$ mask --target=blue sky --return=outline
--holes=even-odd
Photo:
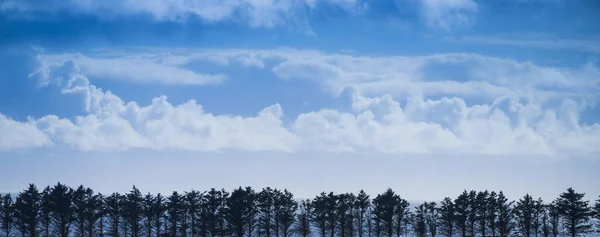
[[[376,194],[390,186],[411,200],[437,200],[470,188],[501,190],[515,198],[528,193],[550,199],[569,186],[597,197],[600,137],[600,111],[597,106],[600,93],[600,5],[597,1],[535,0],[394,0],[225,0],[153,0],[144,5],[137,1],[76,1],[4,0],[0,5],[0,157],[0,191],[16,192],[32,181],[42,186],[60,181],[74,186],[82,182],[102,192],[125,191],[133,184],[152,192],[246,185],[285,187],[306,198],[323,191],[343,192],[364,189]],[[156,181],[156,172],[168,177]]]

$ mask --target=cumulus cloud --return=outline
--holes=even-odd
[[[561,157],[577,155],[591,157],[600,152],[600,125],[596,121],[584,124],[580,120],[580,114],[598,99],[598,69],[591,67],[558,69],[471,54],[456,54],[409,57],[361,57],[288,49],[272,50],[203,50],[189,54],[163,53],[157,60],[169,64],[183,64],[189,60],[219,58],[224,62],[239,62],[243,65],[271,70],[278,76],[286,80],[309,79],[326,86],[332,91],[343,90],[344,97],[351,106],[350,112],[325,108],[295,115],[291,122],[283,123],[284,109],[278,104],[269,105],[254,116],[216,115],[206,111],[194,100],[174,106],[163,96],[156,97],[148,106],[141,106],[134,102],[126,102],[116,95],[93,85],[86,75],[87,71],[67,63],[54,67],[41,66],[37,73],[49,77],[49,82],[59,85],[63,93],[75,93],[84,95],[87,114],[70,119],[49,115],[24,121],[16,121],[0,115],[0,150],[13,150],[45,146],[64,146],[85,151],[106,151],[139,148],[212,151],[231,150],[296,152],[301,151],[350,152],[400,154],[413,153],[436,154],[539,155]],[[427,71],[442,65],[460,66],[466,72],[459,74],[461,78],[442,78]],[[486,95],[490,100],[468,101],[464,98],[473,95]],[[453,95],[435,96],[441,90]],[[255,63],[245,63],[241,58],[251,58]],[[368,87],[379,83],[386,86]]]

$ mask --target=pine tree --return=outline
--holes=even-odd
[[[247,233],[248,237],[252,237],[255,232],[256,227],[257,223],[257,218],[258,208],[257,206],[258,202],[257,197],[257,193],[249,186],[245,188],[246,194],[247,192],[246,199],[246,206],[245,213],[247,225]],[[280,215],[284,215],[281,212]],[[293,219],[292,217],[292,221],[293,223]]]
[[[203,193],[193,190],[185,193],[184,197],[187,208],[187,215],[189,219],[190,228],[192,237],[199,237],[199,219],[201,208],[203,197]]]
[[[163,196],[160,193],[155,196],[151,210],[152,216],[152,226],[154,229],[155,236],[158,237],[162,236],[162,232],[161,232],[163,225],[163,220],[164,220],[167,209],[167,202]]]
[[[477,192],[473,190],[471,190],[468,194],[468,211],[467,218],[468,228],[470,235],[471,236],[475,236],[476,232],[477,232],[476,225],[478,221],[477,211]]]
[[[583,201],[585,194],[583,193],[576,193],[572,188],[568,188],[567,191],[561,194],[557,204],[560,211],[561,215],[564,219],[565,225],[567,229],[567,234],[572,237],[578,236],[580,234],[586,233],[590,231],[592,226],[588,221],[592,215],[591,209],[588,205],[588,201]]]
[[[233,191],[227,200],[226,209],[226,220],[229,225],[232,236],[239,237],[243,237],[245,233],[245,229],[248,228],[247,214],[249,209],[249,206],[247,202],[250,193],[246,190],[241,187]]]
[[[497,200],[498,196],[496,192],[492,191],[489,195],[487,201],[487,215],[486,220],[487,218],[487,223],[490,235],[494,237],[498,235],[498,225],[497,227],[498,219],[498,214],[499,208]]]
[[[50,187],[48,186],[42,191],[41,195],[40,208],[40,215],[41,233],[43,237],[50,237],[51,231],[51,226],[52,222],[51,215],[51,204]]]
[[[428,202],[430,203],[425,203],[426,213],[426,219],[425,219],[428,231],[429,231],[431,237],[435,237],[437,233],[437,229],[439,218],[439,209],[435,206],[438,205],[434,202]]]
[[[551,232],[551,228],[549,215],[548,210],[549,205],[543,205],[543,209],[541,215],[541,228],[542,236],[545,237],[550,237]]]
[[[400,197],[394,193],[392,189],[388,188],[383,194],[379,194],[373,199],[374,215],[374,219],[377,225],[376,228],[376,236],[380,236],[379,227],[385,232],[387,236],[392,236],[394,228],[394,220],[395,212],[400,201]],[[377,226],[381,225],[381,227]]]
[[[39,217],[40,205],[41,196],[37,188],[34,184],[29,184],[28,188],[20,193],[17,197],[15,203],[15,219],[19,230],[23,237],[38,237],[38,221]]]
[[[123,208],[122,209],[123,204],[121,203],[123,199],[120,194],[116,193],[112,193],[110,196],[106,197],[104,204],[105,211],[109,222],[109,235],[112,237],[119,237],[121,221],[122,212]]]
[[[347,193],[342,194],[338,195],[336,209],[336,214],[338,223],[337,224],[339,231],[339,237],[346,237],[350,235],[348,229],[350,224],[353,217],[351,211],[352,206],[354,201],[354,195]]]
[[[294,227],[294,232],[300,236],[303,237],[307,237],[311,235],[310,217],[311,217],[312,210],[311,201],[308,199],[304,200],[302,200],[299,206],[299,212],[297,216],[296,217],[296,223]]]
[[[183,200],[182,196],[175,190],[168,198],[167,207],[167,214],[168,232],[170,237],[177,237],[181,236],[180,231],[180,225],[184,215]]]
[[[336,215],[337,203],[338,195],[336,195],[332,192],[330,192],[326,197],[325,202],[326,220],[329,231],[330,237],[334,237],[335,235],[335,231],[337,226],[337,222],[338,216]]]
[[[466,190],[455,199],[454,204],[455,202],[454,208],[455,206],[455,216],[454,214],[456,226],[461,237],[466,237],[467,235],[467,228],[469,212],[469,195]]]
[[[266,187],[260,192],[259,192],[257,197],[258,201],[257,207],[258,209],[258,229],[261,237],[263,234],[267,237],[271,237],[272,232],[273,228],[274,210],[274,195],[273,191],[270,187]]]
[[[414,213],[412,216],[413,224],[413,228],[416,235],[416,237],[425,237],[427,233],[426,217],[427,215],[427,205],[428,204],[424,203],[414,208],[415,209]]]
[[[124,196],[124,201],[122,204],[122,215],[124,222],[126,231],[130,231],[132,237],[140,237],[142,228],[143,206],[143,198],[141,193],[134,185],[132,190]]]
[[[455,231],[454,224],[456,218],[455,215],[455,211],[454,204],[452,199],[448,197],[446,197],[442,202],[441,200],[439,212],[440,212],[440,218],[439,225],[441,234],[447,237],[451,237],[454,235]]]
[[[497,219],[497,224],[500,237],[508,237],[512,231],[514,227],[513,222],[513,217],[514,213],[512,208],[514,201],[509,201],[504,195],[502,191],[500,191],[496,200],[498,218]]]
[[[396,202],[394,210],[394,220],[395,224],[394,224],[396,236],[398,236],[398,237],[402,234],[403,228],[403,223],[406,218],[408,218],[409,212],[410,212],[409,207],[410,205],[408,201],[404,199],[399,196],[397,196]]]
[[[485,237],[486,235],[486,231],[488,215],[489,208],[488,210],[489,193],[486,189],[484,192],[478,192],[475,199],[474,210],[476,216],[475,218],[475,222],[478,223],[479,228],[479,232],[481,236],[481,237]]]
[[[540,198],[534,202],[534,212],[533,233],[535,237],[538,237],[541,229],[542,227],[542,217],[544,209],[544,204],[542,199]]]
[[[328,215],[327,208],[327,195],[325,192],[321,192],[320,194],[313,199],[312,204],[311,221],[318,230],[319,230],[321,237],[326,237],[327,229],[327,213]]]
[[[535,216],[536,212],[535,207],[536,204],[532,197],[528,194],[521,199],[517,202],[514,209],[517,220],[519,231],[524,237],[531,237],[533,232],[534,226]]]
[[[0,229],[2,232],[2,236],[6,237],[10,237],[16,224],[14,220],[15,220],[15,206],[12,198],[10,194],[5,194],[4,196],[0,195]]]
[[[554,237],[558,237],[559,233],[560,217],[560,211],[558,205],[558,201],[556,200],[549,204],[548,206],[549,222],[551,235]]]
[[[277,221],[276,224],[281,231],[283,237],[288,237],[291,233],[291,229],[294,222],[295,216],[298,209],[298,205],[294,198],[293,194],[286,189],[284,189],[280,194],[275,197],[274,205],[279,208],[276,209],[275,216]]]
[[[73,190],[69,187],[60,183],[58,183],[52,187],[50,191],[50,215],[53,221],[55,229],[59,237],[68,237],[70,233],[70,228],[75,219],[74,212],[74,207],[72,201]]]
[[[369,195],[368,195],[363,191],[365,190],[360,190],[357,197],[355,204],[355,208],[357,211],[357,227],[358,237],[363,237],[363,236],[365,232],[365,228],[366,220],[371,218],[367,215],[368,209],[370,208],[371,204]]]
[[[154,214],[153,209],[155,200],[154,196],[150,193],[148,193],[144,196],[143,205],[143,223],[145,230],[146,237],[153,237],[153,220]]]

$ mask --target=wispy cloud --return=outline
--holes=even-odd
[[[600,53],[600,39],[594,39],[592,36],[585,39],[551,38],[535,38],[509,37],[478,36],[460,36],[462,37],[446,38],[447,41],[458,43],[473,44],[494,45],[501,45],[523,47],[546,49],[566,50],[583,52],[596,54]]]

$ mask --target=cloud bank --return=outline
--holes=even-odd
[[[580,121],[581,113],[595,105],[599,93],[598,69],[590,64],[577,68],[555,68],[538,66],[531,63],[467,54],[443,54],[424,56],[373,57],[332,54],[316,51],[288,49],[258,50],[202,50],[184,53],[174,50],[158,53],[156,49],[137,54],[132,52],[110,51],[115,61],[94,61],[97,55],[87,56],[72,53],[68,60],[52,55],[39,55],[40,67],[32,76],[42,78],[48,85],[58,85],[62,93],[76,93],[84,96],[87,114],[72,119],[49,115],[24,121],[18,121],[0,115],[0,150],[11,151],[39,147],[58,147],[86,151],[109,151],[135,149],[214,151],[232,150],[298,152],[304,151],[369,153],[376,154],[424,154],[539,155],[551,157],[595,157],[600,151],[600,125],[596,120],[586,124]],[[123,60],[122,55],[128,55],[134,60],[151,60],[176,67],[198,59],[210,64],[230,65],[234,63],[270,71],[281,80],[311,80],[341,100],[347,100],[352,109],[348,111],[329,108],[293,115],[293,122],[283,123],[284,109],[276,103],[257,112],[254,116],[216,115],[204,110],[201,104],[193,100],[177,105],[170,103],[165,96],[157,96],[149,105],[141,106],[134,102],[123,101],[119,96],[92,85],[89,75],[94,75],[94,67],[107,68],[132,66]],[[433,73],[443,68],[445,72],[454,67],[456,73],[444,75]],[[477,100],[467,99],[474,96],[482,98]],[[130,74],[120,74],[126,80]],[[140,77],[130,80],[141,82]]]

